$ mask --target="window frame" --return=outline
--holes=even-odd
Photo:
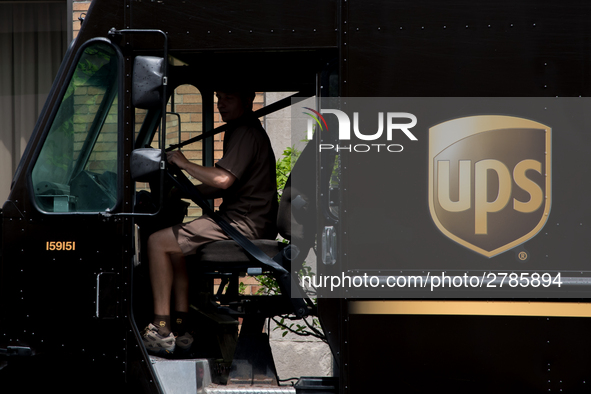
[[[84,42],[77,51],[67,71],[66,82],[60,88],[59,94],[56,98],[51,109],[51,114],[41,133],[41,137],[35,148],[34,154],[27,169],[26,181],[29,199],[36,211],[46,215],[95,215],[98,213],[112,213],[120,211],[123,204],[124,172],[123,157],[124,159],[124,148],[123,144],[124,138],[123,118],[124,112],[124,59],[120,48],[109,40],[102,37],[97,37]],[[47,139],[68,88],[75,72],[78,64],[85,50],[96,43],[101,43],[110,46],[114,51],[116,55],[118,80],[116,89],[117,93],[117,138],[117,187],[116,200],[114,206],[105,210],[58,212],[52,212],[44,210],[38,205],[32,178],[32,174],[43,147]]]

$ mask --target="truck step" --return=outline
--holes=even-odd
[[[162,358],[151,356],[150,359],[165,394],[191,394],[204,393],[203,389],[211,384],[211,373],[208,359],[202,359],[170,360]]]
[[[276,394],[295,394],[296,390],[292,387],[264,386],[227,386],[217,385],[212,383],[210,363],[208,359],[196,359],[172,360],[151,356],[150,359],[165,394]]]
[[[220,386],[216,387],[207,387],[204,392],[207,394],[295,394],[296,392],[295,387],[225,387]]]

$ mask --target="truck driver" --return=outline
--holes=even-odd
[[[277,234],[276,226],[277,202],[275,159],[269,139],[259,120],[254,117],[252,110],[255,93],[229,89],[216,92],[218,110],[224,122],[230,123],[230,128],[225,134],[223,145],[223,157],[212,167],[206,167],[192,163],[179,151],[168,152],[167,160],[203,183],[198,188],[205,198],[223,197],[223,202],[218,212],[223,218],[250,239],[274,239]],[[150,279],[153,292],[154,308],[154,320],[143,331],[142,337],[149,354],[168,357],[177,349],[177,353],[189,353],[193,340],[186,325],[189,307],[188,293],[189,283],[184,256],[195,254],[197,249],[206,243],[229,238],[211,218],[203,216],[195,220],[158,231],[148,238],[148,252]],[[173,300],[175,326],[171,326],[171,296]],[[179,333],[176,338],[173,332]]]

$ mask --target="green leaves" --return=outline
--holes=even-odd
[[[286,183],[292,168],[302,152],[293,147],[287,147],[284,151],[282,157],[276,163],[276,180],[278,192],[278,197],[280,201],[281,196]]]

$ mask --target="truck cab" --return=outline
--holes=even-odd
[[[60,381],[59,385],[73,390],[89,378],[109,376],[97,386],[139,389],[148,392],[166,392],[166,386],[143,346],[139,332],[151,318],[151,299],[145,248],[147,237],[152,231],[184,220],[188,206],[177,197],[183,185],[164,169],[163,153],[172,145],[183,142],[188,121],[200,132],[214,129],[214,92],[229,81],[247,81],[257,91],[304,91],[311,97],[319,90],[318,79],[334,55],[334,49],[324,44],[292,48],[294,40],[303,42],[301,35],[289,35],[283,26],[275,31],[280,40],[261,49],[259,38],[269,33],[263,23],[251,21],[249,31],[237,15],[235,32],[228,21],[214,29],[212,21],[227,13],[222,7],[195,9],[181,4],[171,7],[156,3],[95,1],[82,25],[81,32],[69,48],[46,105],[15,176],[9,198],[2,208],[2,312],[7,318],[1,347],[8,363],[2,373],[26,389],[40,385],[22,378],[26,370],[42,371],[47,382]],[[268,348],[268,342],[238,340],[238,320],[244,320],[241,336],[247,338],[252,323],[254,333],[262,330],[261,312],[248,309],[261,308],[267,313],[297,313],[286,289],[284,296],[260,297],[239,301],[238,276],[247,272],[250,259],[239,251],[242,266],[221,269],[209,264],[194,276],[202,291],[194,295],[202,350],[191,356],[206,360],[209,382],[228,384],[234,353]],[[175,89],[189,85],[200,95],[199,109],[192,120],[164,114],[174,109]],[[214,165],[214,135],[187,147],[199,164]],[[138,175],[134,152],[143,150],[156,153],[154,175],[148,179]],[[277,387],[274,365],[265,359],[262,367]],[[301,300],[299,315],[308,315],[315,308]],[[289,271],[264,255],[268,262],[289,277]],[[251,275],[269,273],[267,265],[251,271]],[[64,379],[62,369],[74,371],[75,379]],[[238,41],[218,46],[229,35]],[[236,380],[252,384],[252,375],[243,379],[241,374]],[[173,132],[170,117],[181,124]],[[215,310],[224,304],[227,311],[221,315]],[[170,22],[158,21],[157,15],[166,15]],[[141,23],[130,23],[131,12]],[[228,308],[229,299],[238,304]],[[208,22],[204,25],[193,18]]]

